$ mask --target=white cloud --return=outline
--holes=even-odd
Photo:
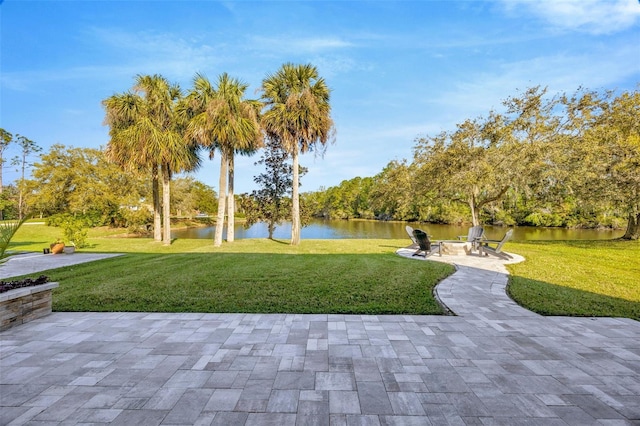
[[[350,57],[342,55],[322,55],[310,58],[309,62],[317,66],[321,76],[326,78],[355,71],[362,72],[371,72],[375,67],[372,63],[365,61],[357,61]]]
[[[611,45],[580,55],[559,54],[548,56],[539,56],[524,60],[504,63],[488,72],[479,73],[469,80],[458,83],[452,90],[441,93],[436,101],[442,105],[444,110],[456,108],[459,117],[456,122],[481,115],[485,116],[491,109],[502,110],[501,101],[510,96],[516,95],[516,91],[539,85],[548,87],[550,93],[573,92],[580,86],[591,90],[608,89],[616,89],[616,85],[620,82],[640,74],[640,63],[637,59],[637,47],[626,45],[620,46]]]
[[[170,72],[178,76],[187,75],[191,77],[194,71],[208,66],[212,63],[220,63],[227,60],[225,54],[231,56],[231,53],[226,53],[228,49],[225,45],[211,45],[198,38],[186,38],[173,33],[142,32],[129,32],[118,29],[108,28],[92,28],[90,35],[98,45],[113,49],[116,54],[123,55],[127,61],[136,62],[138,67],[147,69],[152,67],[158,72]]]
[[[636,0],[506,0],[502,0],[505,7],[510,13],[520,13],[524,11],[531,13],[547,21],[555,28],[582,31],[594,34],[609,34],[625,30],[635,25],[640,19],[640,3]]]
[[[311,53],[315,53],[323,51],[332,51],[352,47],[354,44],[336,37],[296,37],[290,36],[276,37],[254,36],[249,38],[252,46],[259,51],[267,51],[279,53],[298,54]]]

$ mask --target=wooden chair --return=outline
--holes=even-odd
[[[428,255],[433,254],[436,250],[438,253],[441,257],[441,247],[440,242],[432,242],[424,231],[417,229],[412,232],[418,244],[418,249],[414,252],[412,256],[422,256],[426,258]]]
[[[484,233],[484,228],[480,225],[470,227],[467,236],[457,236],[458,240],[465,240],[471,244],[471,251],[478,250],[480,245],[481,241],[486,240],[486,237]]]
[[[502,248],[505,243],[511,238],[513,233],[513,229],[509,229],[505,234],[502,240],[484,240],[479,242],[479,252],[481,256],[487,256],[490,254],[505,260],[513,259],[513,256],[509,255],[508,253],[502,252]],[[491,243],[496,243],[495,248],[490,245]]]
[[[411,246],[409,247],[415,249],[419,247],[418,242],[415,237],[413,233],[414,233],[414,229],[410,226],[409,225],[405,226],[405,229],[410,238],[412,242]]]

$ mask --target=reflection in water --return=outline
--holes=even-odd
[[[397,239],[408,238],[404,228],[408,223],[398,222],[387,222],[368,220],[314,220],[310,225],[302,228],[301,239],[338,239],[361,238]],[[620,230],[601,230],[577,229],[522,227],[514,227],[513,240],[580,240],[611,239],[620,237],[624,232]],[[410,223],[412,227],[422,229],[435,239],[454,239],[460,235],[466,235],[468,231],[468,226]],[[179,229],[172,231],[172,238],[199,239],[213,239],[215,226],[199,228]],[[266,238],[268,234],[267,227],[264,223],[258,223],[245,230],[242,225],[235,225],[235,239],[258,238]],[[291,225],[287,223],[275,228],[274,239],[290,239]],[[502,227],[485,226],[485,232],[490,239],[501,239],[507,229]]]

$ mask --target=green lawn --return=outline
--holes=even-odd
[[[454,271],[453,266],[432,262],[411,262],[394,254],[395,250],[407,242],[400,240],[306,240],[297,248],[284,241],[271,241],[266,239],[240,240],[216,249],[209,240],[177,240],[169,247],[148,239],[118,238],[108,235],[112,230],[92,230],[89,240],[90,246],[80,251],[125,252],[125,256],[47,271],[52,280],[60,282],[60,287],[54,291],[54,311],[220,312],[402,314],[443,314],[442,309],[432,295],[433,286]],[[21,229],[11,250],[39,250],[56,237],[56,229],[37,225],[30,225]]]
[[[544,315],[599,316],[610,316],[640,319],[640,241],[604,240],[606,241],[534,241],[523,243],[510,243],[507,249],[522,255],[526,258],[525,262],[508,266],[511,275],[508,290],[511,297],[521,305]]]
[[[128,253],[121,257],[46,272],[52,279],[61,283],[54,296],[54,310],[103,311],[214,312],[368,313],[442,314],[431,292],[436,283],[453,271],[453,267],[435,262],[412,262],[394,255],[394,250],[407,244],[407,240],[303,240],[299,247],[291,247],[287,241],[272,241],[264,239],[240,240],[216,249],[209,240],[177,240],[169,247],[144,238],[117,238],[122,230],[92,229],[89,234],[89,247],[80,251]],[[533,241],[508,243],[505,250],[524,255],[526,262],[508,266],[511,275],[508,290],[512,298],[525,307],[546,315],[615,316],[640,319],[640,242],[614,241]],[[60,229],[39,225],[25,225],[20,229],[10,249],[39,251],[60,236]]]

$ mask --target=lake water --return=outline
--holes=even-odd
[[[405,227],[408,223],[400,222],[389,222],[362,220],[314,220],[310,225],[301,229],[301,239],[395,239],[408,238]],[[624,234],[624,230],[602,230],[551,228],[523,227],[514,227],[513,240],[586,240],[618,238]],[[412,227],[424,230],[434,239],[454,239],[458,236],[467,234],[469,226],[443,225],[411,223]],[[199,239],[214,239],[215,225],[210,227],[179,229],[172,231],[172,238]],[[258,223],[245,230],[241,224],[235,226],[235,239],[256,238],[265,238],[269,235],[265,223]],[[501,239],[507,228],[499,227],[485,226],[485,232],[489,239]],[[287,223],[276,228],[273,238],[282,239],[290,239],[291,225]]]

